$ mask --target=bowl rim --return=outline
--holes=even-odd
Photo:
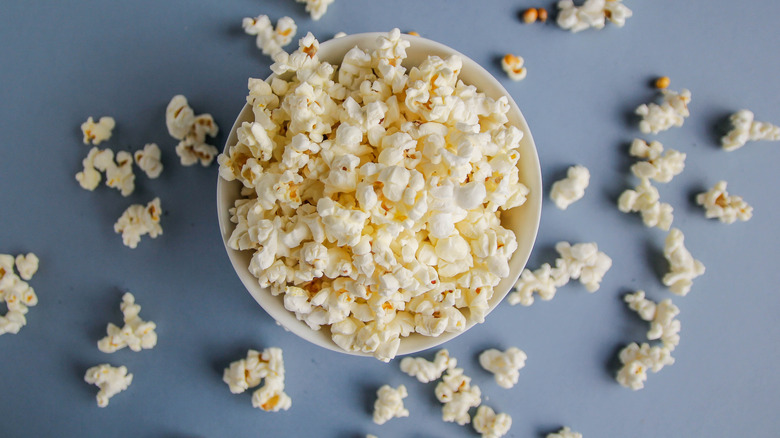
[[[510,109],[508,115],[511,123],[524,133],[521,143],[530,143],[521,152],[521,160],[532,173],[523,175],[520,181],[529,188],[530,192],[525,203],[517,208],[524,208],[524,214],[531,214],[532,229],[525,229],[523,234],[526,238],[526,246],[522,248],[517,230],[511,229],[518,239],[518,247],[509,260],[516,268],[494,288],[494,294],[489,301],[489,308],[485,314],[486,318],[504,299],[524,269],[535,243],[540,224],[543,186],[538,152],[529,126],[519,107],[505,87],[494,76],[478,63],[455,49],[424,37],[402,34],[401,37],[411,43],[408,51],[420,49],[431,53],[427,55],[449,56],[456,55],[462,59],[463,65],[459,77],[468,76],[479,77],[480,86],[470,79],[463,82],[476,86],[478,91],[496,99],[501,96],[507,96]],[[261,288],[240,254],[248,252],[231,249],[227,243],[234,227],[227,209],[233,207],[226,202],[226,187],[231,184],[242,184],[237,181],[227,181],[217,174],[217,208],[219,227],[225,249],[233,267],[244,287],[261,307],[282,327],[311,343],[330,350],[355,356],[374,357],[371,353],[344,350],[331,339],[328,325],[317,331],[313,330],[282,305],[281,310],[271,304],[273,300],[278,302],[279,297],[272,296],[266,288]],[[354,46],[370,49],[378,37],[387,35],[387,32],[369,32],[349,35],[321,42],[318,51],[321,60],[333,63],[330,58],[340,58]],[[478,325],[471,320],[461,332],[445,333],[436,337],[429,337],[416,334],[402,338],[396,357],[431,349],[451,340]],[[252,114],[252,108],[247,102],[238,114],[222,149],[223,153],[237,141],[236,131]],[[273,72],[266,80],[277,76]],[[498,286],[506,286],[507,281],[510,285],[499,290]],[[425,340],[413,342],[418,339]]]

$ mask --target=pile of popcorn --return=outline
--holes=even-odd
[[[235,228],[227,243],[232,249],[253,251],[249,271],[275,296],[283,296],[285,307],[315,330],[328,325],[333,339],[343,350],[369,353],[386,362],[395,356],[402,338],[416,332],[429,337],[464,330],[469,324],[483,321],[496,284],[509,273],[509,260],[517,246],[515,234],[501,226],[500,212],[523,204],[530,190],[520,182],[517,165],[523,132],[508,123],[508,98],[491,99],[458,79],[462,61],[457,55],[444,59],[433,56],[408,71],[402,64],[410,43],[396,29],[378,39],[374,50],[351,49],[338,67],[318,60],[318,42],[311,34],[301,39],[296,52],[278,54],[271,69],[277,74],[268,80],[250,79],[248,100],[255,121],[242,123],[237,132],[239,141],[218,157],[221,178],[242,182],[241,195],[230,211]]]
[[[16,335],[27,322],[26,317],[30,307],[37,305],[38,299],[34,289],[27,283],[38,270],[39,260],[35,254],[30,253],[14,256],[7,254],[0,254],[0,303],[6,303],[7,313],[0,316],[0,335],[8,333]]]

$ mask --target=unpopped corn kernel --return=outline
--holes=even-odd
[[[718,218],[722,223],[731,224],[737,220],[744,221],[749,220],[752,216],[753,207],[748,204],[739,196],[727,194],[727,181],[718,181],[709,191],[698,194],[695,202],[705,208],[705,216],[708,218]]]
[[[91,116],[88,120],[81,125],[81,129],[83,134],[83,140],[84,144],[90,144],[97,145],[111,138],[112,131],[115,126],[115,120],[111,117],[101,117],[96,124]]]
[[[669,87],[670,83],[670,78],[666,76],[662,76],[662,77],[657,78],[655,82],[654,83],[655,88],[660,89],[665,89]]]
[[[522,17],[523,21],[528,24],[536,22],[539,14],[538,15],[538,10],[535,8],[528,8],[523,12]]]
[[[84,378],[85,382],[96,385],[100,389],[96,397],[98,406],[103,407],[108,406],[110,398],[122,391],[126,390],[133,380],[133,374],[127,374],[127,370],[126,366],[114,367],[108,364],[103,364],[88,369]]]

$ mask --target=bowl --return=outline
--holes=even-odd
[[[411,44],[407,51],[407,58],[402,64],[408,68],[418,65],[430,55],[436,55],[444,58],[455,54],[462,58],[462,70],[459,77],[464,83],[476,86],[479,91],[494,99],[504,96],[508,97],[510,106],[508,114],[509,122],[525,133],[519,148],[521,157],[518,163],[520,180],[529,188],[528,200],[521,206],[503,212],[501,218],[502,226],[513,231],[517,238],[518,247],[509,261],[510,273],[494,289],[494,294],[489,302],[489,313],[499,304],[511,289],[525,266],[535,241],[539,225],[542,200],[541,170],[535,145],[529,128],[519,108],[507,91],[490,73],[474,61],[453,49],[435,41],[415,36],[403,35]],[[327,327],[315,331],[285,308],[282,296],[272,296],[269,290],[261,287],[248,268],[251,257],[251,251],[235,251],[226,244],[235,226],[230,220],[229,208],[233,207],[242,185],[239,181],[226,181],[218,176],[217,189],[217,205],[219,226],[228,256],[239,278],[247,290],[262,308],[282,326],[307,341],[330,350],[355,355],[371,356],[365,353],[345,351],[335,344]],[[356,45],[364,49],[373,48],[377,38],[386,33],[364,33],[350,35],[321,43],[318,52],[319,58],[332,64],[339,64],[346,52]],[[447,333],[437,337],[428,337],[416,333],[401,340],[397,355],[404,355],[432,348],[456,337],[472,327],[475,323],[470,323],[463,332]],[[253,120],[252,108],[245,104],[231,130],[225,148],[237,144],[237,130],[243,122]]]

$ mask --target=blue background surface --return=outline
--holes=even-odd
[[[484,323],[445,345],[482,390],[486,404],[513,417],[512,437],[541,437],[566,425],[588,437],[743,436],[777,434],[780,381],[778,270],[778,143],[752,143],[731,154],[720,149],[718,124],[738,108],[752,109],[758,120],[780,123],[779,2],[773,0],[692,2],[624,0],[634,12],[625,27],[571,34],[552,24],[523,25],[516,15],[526,7],[554,5],[530,0],[465,2],[336,0],[321,21],[312,21],[301,4],[290,0],[1,2],[0,17],[0,254],[37,253],[42,267],[30,282],[40,299],[20,334],[0,336],[0,436],[220,437],[224,436],[383,437],[471,437],[474,429],[443,422],[432,384],[424,385],[401,373],[397,365],[326,351],[287,333],[258,307],[233,272],[220,239],[215,208],[216,167],[181,167],[164,124],[164,108],[173,94],[185,94],[196,113],[211,112],[222,131],[214,142],[220,149],[244,101],[247,77],[267,77],[270,64],[240,27],[242,17],[268,14],[274,22],[285,14],[297,20],[299,37],[310,31],[322,41],[341,31],[353,33],[400,28],[449,45],[475,60],[499,78],[523,110],[539,149],[546,192],[571,164],[587,165],[592,176],[585,198],[562,212],[545,199],[539,236],[529,267],[553,261],[556,241],[594,242],[615,261],[598,292],[590,294],[575,282],[561,289],[555,299],[525,308],[502,303]],[[658,281],[666,266],[661,254],[665,232],[643,227],[638,216],[620,213],[614,205],[619,194],[636,183],[629,171],[628,143],[640,134],[632,110],[656,95],[649,82],[660,74],[672,77],[672,89],[692,90],[691,115],[683,127],[647,137],[688,154],[685,173],[659,188],[662,200],[675,206],[675,225],[685,233],[687,248],[708,267],[687,297],[675,297]],[[682,342],[674,353],[677,363],[649,376],[645,389],[634,393],[613,381],[620,347],[643,339],[648,326],[624,306],[622,295],[643,288],[654,301],[671,297],[681,310]],[[136,191],[127,199],[103,185],[91,193],[80,188],[74,178],[89,148],[81,143],[80,124],[88,117],[113,116],[118,123],[112,138],[99,146],[134,151],[153,141],[161,147],[165,169],[159,179],[150,180],[136,170]],[[251,348],[283,347],[292,409],[272,414],[251,408],[251,392],[233,396],[221,379],[223,369]],[[127,289],[135,294],[143,318],[157,322],[159,342],[153,350],[104,354],[95,348],[108,322],[121,323],[119,302]],[[157,195],[162,199],[164,234],[155,240],[144,238],[135,251],[123,246],[112,225],[130,203],[146,203]],[[706,219],[692,197],[722,179],[756,209],[752,221],[727,225]],[[514,389],[501,389],[476,361],[483,348],[523,348],[529,358]],[[129,389],[113,398],[107,409],[96,408],[95,387],[82,382],[87,367],[106,362],[126,365],[135,377]],[[410,416],[377,426],[370,420],[376,389],[384,384],[407,385]],[[497,61],[508,51],[525,57],[529,77],[516,83],[506,79]]]

